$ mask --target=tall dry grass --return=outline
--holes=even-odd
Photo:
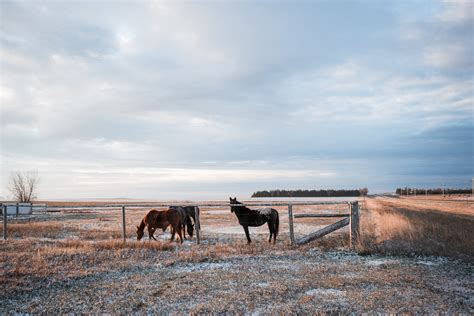
[[[64,229],[63,225],[58,222],[39,221],[39,222],[30,221],[26,222],[14,222],[9,220],[7,228],[8,237],[13,239],[18,238],[26,238],[30,237],[39,238],[52,238],[57,239],[61,238],[61,233]],[[3,234],[3,224],[1,230]]]
[[[472,239],[472,233],[474,229],[474,218],[465,215],[459,216],[450,210],[444,213],[439,211],[439,205],[432,211],[425,204],[422,209],[414,205],[410,206],[404,201],[398,205],[393,200],[387,201],[380,199],[366,199],[365,208],[362,212],[362,240],[359,250],[363,253],[369,253],[378,252],[388,254],[419,255],[441,255],[470,260],[474,259],[474,245]]]

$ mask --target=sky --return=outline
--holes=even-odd
[[[346,189],[367,187],[370,193],[394,191],[398,187],[470,187],[473,174],[474,114],[474,2],[468,1],[192,1],[17,1],[1,0],[0,5],[0,158],[0,197],[9,197],[8,180],[13,171],[36,172],[40,178],[39,199],[125,198],[152,199],[218,199],[230,196],[248,197],[255,191],[268,189]]]

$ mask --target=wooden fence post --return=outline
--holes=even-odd
[[[19,203],[16,203],[16,217],[18,217],[19,213]]]
[[[288,208],[289,224],[290,242],[291,245],[293,245],[295,244],[294,235],[293,218],[292,204],[288,204]]]
[[[7,238],[7,206],[5,205],[2,206],[3,216],[3,239],[6,240]]]
[[[355,201],[350,203],[351,212],[350,221],[350,246],[351,250],[355,250],[356,247],[359,243],[360,238],[359,221],[359,206],[358,201]]]
[[[122,205],[122,235],[124,243],[126,242],[126,226],[125,211],[125,207],[126,206]]]
[[[200,244],[200,211],[198,206],[194,206],[195,212],[195,217],[196,239],[196,243],[199,244]]]

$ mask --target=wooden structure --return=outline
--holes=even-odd
[[[359,242],[360,233],[359,224],[359,205],[357,201],[353,202],[348,202],[349,209],[349,213],[302,214],[293,214],[292,205],[288,205],[289,226],[290,236],[290,243],[293,245],[302,245],[331,233],[345,226],[350,225],[350,245],[351,249],[355,249],[355,247]],[[312,233],[295,240],[294,231],[294,218],[336,218],[338,217],[344,217],[343,219]]]

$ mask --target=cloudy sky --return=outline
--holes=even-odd
[[[1,197],[9,196],[6,188],[10,172],[18,170],[36,171],[41,179],[39,194],[41,198],[68,198],[115,197],[170,199],[226,198],[230,195],[249,197],[253,191],[265,189],[369,188],[370,192],[394,191],[397,186],[437,187],[442,186],[469,187],[473,175],[474,41],[474,2],[396,1],[248,1],[159,2],[155,1],[3,1],[0,5]]]

